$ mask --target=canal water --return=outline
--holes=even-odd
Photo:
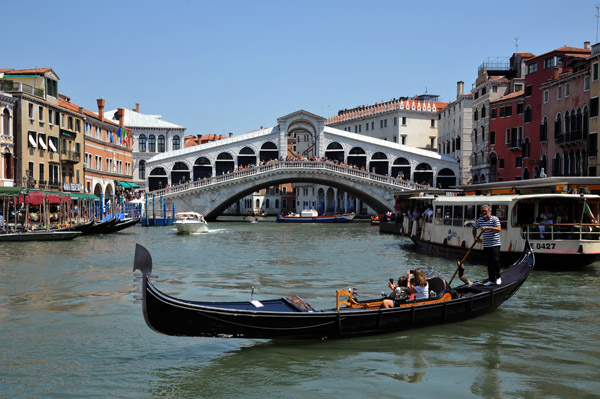
[[[254,286],[257,300],[297,294],[318,308],[335,307],[335,289],[358,287],[359,299],[381,295],[388,279],[405,273],[407,268],[432,266],[448,278],[453,274],[457,261],[415,253],[410,242],[401,237],[379,234],[377,229],[362,221],[344,225],[291,225],[271,223],[210,223],[210,233],[179,236],[172,227],[134,228],[113,235],[80,237],[73,241],[56,243],[0,243],[0,398],[104,398],[108,397],[161,398],[353,398],[376,397],[411,398],[437,397],[466,398],[597,398],[600,391],[600,264],[595,264],[573,272],[535,271],[517,293],[497,311],[489,315],[461,323],[356,339],[300,341],[169,337],[154,332],[145,326],[132,272],[134,245],[141,242],[153,254],[155,283],[163,292],[186,299],[247,300]],[[484,278],[486,267],[469,263],[466,275],[472,279]]]

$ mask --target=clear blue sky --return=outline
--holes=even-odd
[[[462,79],[468,92],[476,79],[478,66],[488,57],[509,56],[515,51],[514,38],[519,37],[519,51],[541,54],[564,45],[582,47],[584,41],[596,42],[596,1],[585,0],[425,1],[209,1],[112,1],[51,1],[30,0],[26,1],[4,1],[2,5],[2,29],[4,33],[0,58],[0,68],[51,67],[60,76],[59,92],[71,97],[71,101],[97,112],[96,98],[104,97],[107,109],[132,108],[139,102],[142,114],[161,114],[164,120],[187,127],[186,134],[241,134],[263,126],[274,126],[278,117],[302,109],[327,117],[336,114],[338,110],[427,92],[440,95],[442,101],[453,101],[456,96],[456,82]]]

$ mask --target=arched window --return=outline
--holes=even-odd
[[[560,113],[559,112],[556,116],[555,121],[555,128],[554,132],[555,136],[555,140],[559,140],[558,139],[562,133],[562,118]]]
[[[142,135],[139,136],[139,152],[146,152],[146,148],[147,140],[146,136],[142,134]]]
[[[146,168],[145,161],[143,160],[142,159],[139,163],[139,179],[141,180],[145,180]]]
[[[4,109],[2,116],[2,129],[3,129],[1,133],[2,135],[9,136],[10,134],[10,113],[8,109]]]
[[[156,152],[156,138],[154,135],[150,135],[148,141],[148,151],[151,152]]]
[[[159,135],[158,140],[158,152],[165,152],[165,136],[163,135]]]
[[[180,137],[178,135],[174,135],[176,136],[173,136],[172,144],[173,146],[173,150],[177,150],[180,149]]]

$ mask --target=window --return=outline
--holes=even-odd
[[[525,93],[524,93],[526,97],[531,96],[532,94],[532,86],[530,85],[525,87]]]
[[[401,143],[402,145],[406,145],[406,140],[407,136],[405,135],[401,135]]]
[[[374,121],[372,121],[371,124],[371,130],[374,130]]]
[[[558,86],[557,89],[557,99],[561,99],[562,97],[562,88],[563,90],[562,86]]]
[[[592,67],[592,81],[597,81],[600,77],[600,69],[599,71],[600,66],[599,63],[594,63]]]
[[[393,120],[394,126],[397,126],[397,117],[394,117]]]
[[[79,133],[81,132],[81,121],[78,119],[76,119],[75,122],[75,131]]]
[[[515,167],[520,168],[522,167],[522,157],[518,156],[520,157],[516,157],[515,162]]]
[[[596,156],[598,152],[597,149],[597,143],[598,145],[597,138],[597,133],[593,133],[588,136],[588,154],[591,156]]]
[[[68,124],[67,128],[70,130],[74,130],[73,117],[69,116],[68,119]]]
[[[599,98],[597,97],[595,97],[590,99],[590,117],[598,117],[599,113]]]
[[[431,128],[435,128],[435,119],[431,119]]]
[[[585,76],[584,79],[584,91],[586,91],[590,90],[590,76]]]
[[[40,122],[43,122],[44,120],[44,108],[41,106],[39,106],[38,113],[38,118]]]
[[[165,152],[165,136],[163,135],[159,135],[158,140],[158,152]]]
[[[38,143],[40,147],[40,149],[45,150],[47,150],[46,137],[46,135],[41,133],[39,133],[38,136]]]
[[[35,131],[29,131],[28,134],[28,147],[31,148],[37,148],[37,136]]]
[[[366,127],[366,131],[369,131],[369,125],[368,121],[365,125]]]
[[[551,68],[555,66],[556,66],[556,59],[553,57],[544,60],[544,68],[546,69]]]
[[[491,119],[496,119],[497,115],[497,108],[493,108],[492,110],[491,108]]]
[[[387,127],[387,119],[384,119],[384,127]]]
[[[48,121],[51,126],[54,123],[53,116],[54,118],[53,111],[54,110],[49,109],[48,112],[49,116]]]
[[[529,74],[537,72],[537,63],[534,63],[527,66],[527,73]]]
[[[543,101],[544,103],[548,103],[549,101],[549,90],[544,90],[543,97]]]
[[[515,84],[514,87],[514,91],[517,92],[523,90],[523,85],[521,84]]]
[[[406,117],[402,117],[402,125],[405,126],[406,126],[407,122],[407,118]]]
[[[529,105],[525,108],[524,117],[524,123],[528,123],[531,122],[531,108]]]
[[[565,97],[569,97],[570,95],[570,83],[567,83],[565,86]]]
[[[481,96],[482,94],[482,96],[486,94],[486,92],[487,92],[485,87],[483,88],[482,89]]]
[[[495,145],[495,131],[490,131],[490,145]]]
[[[28,115],[31,120],[35,119],[33,117],[34,112],[33,108],[34,108],[33,104],[30,103],[28,106]]]
[[[174,135],[176,136],[173,136],[173,150],[176,150],[180,149],[180,137],[178,135]]]
[[[154,135],[150,135],[148,141],[148,151],[151,152],[156,152],[156,138]]]
[[[509,127],[507,130],[506,128],[505,140],[505,144],[510,144],[511,142],[511,131]]]
[[[516,111],[517,115],[523,114],[523,107],[524,107],[523,103],[518,103],[516,106]]]
[[[512,105],[509,105],[504,108],[506,108],[505,111],[505,116],[508,117],[512,115]]]
[[[504,158],[500,158],[499,157],[498,162],[499,169],[504,169]]]

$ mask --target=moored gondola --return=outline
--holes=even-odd
[[[351,291],[338,291],[336,308],[321,310],[316,309],[299,297],[293,296],[261,301],[219,302],[187,301],[164,294],[149,281],[152,268],[151,254],[142,246],[137,243],[133,269],[142,271],[142,298],[144,319],[150,328],[164,334],[176,336],[305,339],[344,338],[394,332],[409,329],[460,321],[483,315],[494,310],[517,291],[532,270],[535,262],[533,252],[528,244],[519,260],[502,272],[502,284],[485,286],[480,282],[451,289],[445,281],[437,281],[439,288],[434,286],[434,281],[430,281],[430,287],[436,294],[428,299],[404,302],[393,308],[381,309],[381,299],[356,302]]]

